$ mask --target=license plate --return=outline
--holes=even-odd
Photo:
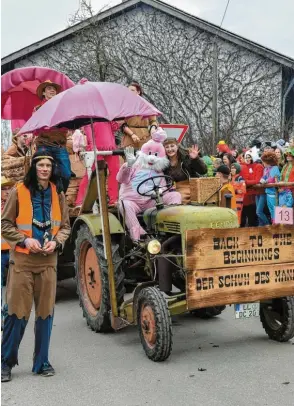
[[[260,309],[260,304],[258,303],[248,303],[244,304],[236,304],[234,305],[235,313],[235,318],[238,319],[247,319],[253,317],[259,317]]]

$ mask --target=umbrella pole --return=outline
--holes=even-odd
[[[105,174],[106,164],[104,160],[98,162],[97,159],[98,154],[97,151],[94,134],[93,120],[91,118],[91,125],[92,139],[94,150],[95,164],[97,185],[99,201],[99,212],[101,217],[103,241],[104,245],[104,249],[105,257],[107,262],[109,282],[110,298],[112,318],[112,325],[114,326],[115,322],[114,320],[118,315],[116,292],[115,284],[114,267],[112,257],[111,236],[110,231],[108,211],[107,201],[106,184]]]

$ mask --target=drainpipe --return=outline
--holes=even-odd
[[[285,136],[284,131],[285,133],[285,111],[286,99],[289,93],[294,85],[294,77],[290,82],[286,90],[282,100],[282,104],[281,121],[281,137],[284,138]]]

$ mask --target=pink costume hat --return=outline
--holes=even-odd
[[[165,131],[160,127],[158,127],[151,135],[152,139],[143,145],[141,149],[141,153],[143,153],[147,155],[153,155],[157,153],[158,158],[162,158],[166,156],[165,149],[162,143],[167,137],[167,135]]]

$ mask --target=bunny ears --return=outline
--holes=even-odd
[[[151,136],[153,141],[161,143],[167,138],[167,135],[165,131],[160,127],[158,127],[152,134]]]

